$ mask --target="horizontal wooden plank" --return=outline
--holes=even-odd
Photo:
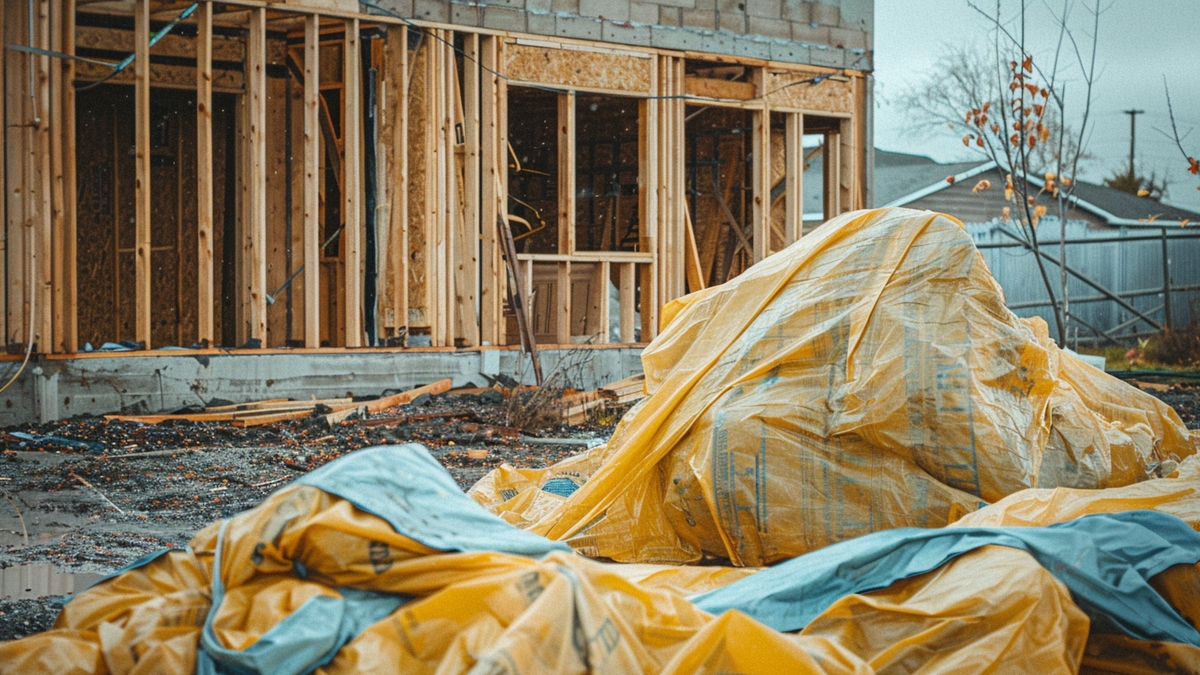
[[[121,29],[79,25],[76,29],[76,49],[90,49],[132,53],[134,49],[134,32]],[[162,37],[151,49],[151,55],[190,58],[196,58],[196,39],[174,34],[169,34]],[[219,36],[212,36],[213,61],[231,61],[242,62],[245,58],[245,43],[238,39]]]
[[[391,396],[365,402],[347,410],[336,411],[325,416],[326,422],[331,425],[342,422],[355,414],[371,414],[380,412],[389,408],[411,402],[419,396],[427,394],[432,395],[443,393],[449,391],[453,382],[447,378],[433,383]]]
[[[506,47],[505,73],[511,80],[562,86],[573,89],[589,89],[651,94],[653,60],[634,55],[596,51],[580,51],[568,49],[559,49],[510,43]]]
[[[685,78],[686,95],[720,99],[741,100],[752,100],[758,95],[754,83],[689,76]]]
[[[158,64],[152,62],[150,68],[151,86],[194,90],[196,86],[196,71],[195,67]],[[244,90],[244,73],[240,70],[213,70],[213,90],[219,92],[236,93]],[[96,81],[108,76],[112,72],[111,68],[96,64],[81,62],[76,64],[76,81]],[[134,82],[133,68],[129,67],[108,81],[113,83],[130,84]]]

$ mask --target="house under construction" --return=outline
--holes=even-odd
[[[691,291],[723,282],[800,237],[804,191],[820,190],[826,217],[870,205],[872,1],[520,0],[501,2],[306,0],[4,0],[4,120],[4,328],[8,352],[4,380],[23,370],[0,396],[0,423],[126,408],[168,408],[209,399],[377,391],[449,375],[465,380],[515,365],[521,342],[533,341],[553,354],[567,344],[595,350],[596,377],[620,377],[637,367],[637,346],[655,337],[662,305]],[[824,168],[821,185],[802,185],[803,166],[818,152]]]

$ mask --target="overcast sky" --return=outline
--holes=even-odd
[[[1135,108],[1147,111],[1137,117],[1137,162],[1139,173],[1169,177],[1167,202],[1200,212],[1200,179],[1185,172],[1187,164],[1174,142],[1155,129],[1169,131],[1163,76],[1170,86],[1172,104],[1181,133],[1191,130],[1183,145],[1190,155],[1200,157],[1200,0],[1102,0],[1097,57],[1099,76],[1092,111],[1095,126],[1085,148],[1096,157],[1079,177],[1097,183],[1128,165],[1130,117],[1120,111]],[[926,155],[943,162],[978,158],[962,145],[959,134],[919,137],[904,133],[904,119],[891,101],[935,63],[947,44],[988,44],[988,23],[963,0],[875,0],[876,146],[882,149]],[[1061,7],[1063,0],[1029,0],[1028,34],[1034,56],[1049,59],[1056,38],[1046,6]],[[1077,40],[1088,42],[1091,26],[1078,26]],[[1076,0],[1074,14],[1081,20],[1086,18],[1083,6]],[[994,0],[975,0],[984,7],[994,7]],[[1005,7],[1016,7],[1014,0],[1004,0]]]

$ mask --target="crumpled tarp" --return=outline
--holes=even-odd
[[[1049,339],[1044,321],[1015,317],[961,223],[945,215],[906,209],[880,209],[842,215],[724,285],[689,295],[666,306],[661,334],[642,352],[648,396],[625,416],[607,445],[539,472],[502,467],[479,482],[470,494],[511,523],[564,542],[586,555],[628,562],[693,563],[707,557],[750,566],[774,563],[846,539],[897,527],[937,527],[1022,489],[1060,487],[1099,489],[1134,484],[1196,452],[1197,444],[1175,412],[1158,400],[1066,354]]]
[[[725,286],[687,297],[667,307],[666,328],[644,356],[651,395],[625,417],[609,445],[539,472],[501,467],[465,495],[423,447],[415,444],[358,450],[279,490],[256,508],[203,529],[187,547],[143,559],[68,602],[53,630],[0,646],[0,675],[11,673],[672,673],[923,673],[958,672],[1121,673],[1200,672],[1200,463],[1194,440],[1169,407],[1059,352],[1038,323],[1015,320],[957,222],[928,212],[883,210],[844,215]],[[665,565],[706,557],[736,565]],[[577,553],[630,562],[598,562]]]
[[[453,481],[422,446],[412,444],[367,449],[345,456],[271,496],[258,507],[199,532],[187,548],[149,557],[72,599],[51,631],[0,646],[0,674],[17,673],[493,673],[753,673],[1022,672],[1193,672],[1200,663],[1200,635],[1195,631],[1200,534],[1175,516],[1151,510],[1088,516],[1050,527],[908,529],[877,533],[810,553],[767,570],[722,567],[630,565],[592,561],[492,517],[455,488]],[[1133,485],[1159,497],[1159,503],[1197,502],[1194,457],[1184,462],[1191,474]]]

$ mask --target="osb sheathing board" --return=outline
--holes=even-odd
[[[766,102],[773,108],[784,108],[807,111],[852,114],[854,110],[854,98],[852,82],[826,79],[814,84],[805,82],[814,78],[817,74],[802,72],[767,72],[765,78]]]
[[[428,107],[427,102],[429,91],[426,75],[426,63],[433,45],[437,45],[426,38],[418,51],[410,53],[410,67],[408,138],[408,196],[408,243],[409,324],[415,326],[428,326],[426,300],[428,293],[427,254],[426,193],[426,154]]]
[[[629,54],[535,46],[514,42],[507,44],[504,72],[511,81],[559,85],[567,88],[647,94],[651,94],[653,58]]]

